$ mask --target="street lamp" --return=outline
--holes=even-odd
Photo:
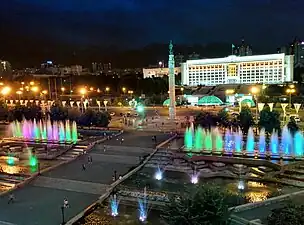
[[[20,96],[24,93],[23,92],[19,90],[20,91],[16,91],[16,93],[19,97],[19,101],[20,100]]]
[[[226,95],[229,95],[234,94],[235,91],[232,89],[228,89],[225,91]]]
[[[1,93],[4,97],[4,103],[5,101],[5,96],[9,94],[11,92],[11,88],[7,86],[5,87],[3,87],[1,91]]]
[[[134,91],[130,90],[129,89],[128,94],[132,95],[131,96],[132,98],[133,93],[133,92]]]
[[[36,83],[33,81],[31,81],[30,84],[32,86]]]
[[[256,102],[256,121],[258,124],[258,100],[257,95],[260,91],[260,89],[258,87],[254,86],[251,88],[251,94],[253,95],[254,99]]]
[[[64,93],[65,89],[66,88],[62,87],[61,88],[62,93]]]
[[[125,93],[126,92],[126,88],[124,86],[122,89],[123,93]]]
[[[80,88],[79,91],[80,94],[84,97],[84,96],[87,92],[86,88]]]
[[[31,89],[31,91],[33,91],[35,93],[39,91],[39,88],[37,86],[33,86]]]
[[[3,88],[2,87],[1,94],[3,95],[7,95],[11,92],[11,88],[7,86]]]
[[[294,85],[290,85],[289,87],[291,87],[287,89],[286,92],[289,96],[289,108],[291,111],[291,95],[295,93],[296,91],[294,87]]]
[[[105,89],[106,92],[109,92],[110,90],[109,86],[108,88],[107,86]]]

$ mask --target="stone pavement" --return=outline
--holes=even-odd
[[[110,140],[96,146],[89,154],[94,159],[92,164],[87,164],[87,155],[82,156],[70,163],[66,164],[44,174],[26,186],[13,192],[17,202],[7,205],[8,196],[0,196],[0,224],[33,225],[49,225],[60,224],[62,220],[61,213],[61,208],[64,198],[68,199],[71,207],[65,210],[65,220],[67,221],[88,206],[97,200],[98,197],[103,194],[108,185],[112,183],[112,178],[116,169],[118,175],[127,173],[131,168],[139,163],[139,158],[152,152],[156,144],[152,142],[151,137],[157,134],[157,143],[167,139],[168,135],[156,133],[144,132],[127,132],[122,135],[124,139],[123,145],[115,139]],[[86,164],[86,171],[82,170],[82,164]],[[104,143],[107,147],[104,153]]]

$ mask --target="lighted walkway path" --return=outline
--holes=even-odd
[[[71,207],[65,210],[65,214],[66,220],[70,219],[95,201],[105,189],[105,187],[111,183],[114,170],[119,174],[123,174],[129,171],[131,167],[137,165],[140,156],[147,155],[155,145],[151,140],[151,135],[157,135],[157,141],[160,142],[168,138],[168,135],[152,133],[145,133],[141,132],[138,134],[134,132],[123,134],[124,141],[123,145],[131,147],[121,149],[119,142],[115,139],[105,142],[106,145],[115,146],[110,148],[112,150],[103,151],[103,144],[95,147],[90,154],[93,158],[93,162],[91,165],[87,164],[87,168],[84,172],[81,165],[87,162],[87,156],[83,156],[70,163],[55,169],[42,175],[30,184],[14,192],[17,201],[13,204],[7,204],[8,196],[2,196],[0,199],[0,221],[6,222],[10,225],[57,225],[61,223],[61,208],[64,198],[68,199]],[[134,147],[145,148],[145,150],[137,152],[133,150]],[[107,156],[107,161],[102,158]],[[132,156],[128,153],[132,151]]]

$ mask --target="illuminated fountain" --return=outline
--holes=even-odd
[[[65,122],[59,121],[61,122],[54,121],[52,124],[50,120],[42,120],[38,122],[29,120],[24,120],[21,122],[15,121],[10,124],[11,132],[12,137],[19,139],[26,140],[44,141],[59,142],[71,142],[76,143],[78,139],[77,127],[76,122],[65,121]]]
[[[250,154],[254,153],[255,143],[253,129],[250,127],[248,131],[246,146],[246,152]]]
[[[199,127],[196,129],[187,128],[185,134],[185,144],[184,149],[190,153],[197,153],[233,155],[238,155],[242,154],[246,156],[254,156],[263,158],[268,157],[275,158],[279,157],[288,158],[304,159],[304,139],[303,134],[299,131],[293,136],[286,125],[282,130],[282,134],[279,138],[277,131],[273,131],[268,140],[264,129],[261,129],[259,135],[255,136],[253,128],[249,128],[245,144],[243,141],[243,135],[241,130],[235,131],[226,130],[223,137],[218,128],[207,129],[203,129]]]
[[[118,216],[118,208],[119,202],[116,196],[117,195],[113,195],[113,197],[112,195],[110,199],[111,215],[114,217]]]
[[[145,187],[144,192],[143,198],[139,198],[138,200],[139,212],[139,219],[141,222],[145,222],[147,219],[148,210],[148,206],[147,197],[146,189]]]

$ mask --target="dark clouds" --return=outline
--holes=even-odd
[[[1,27],[12,26],[27,36],[40,35],[59,42],[89,45],[103,45],[134,46],[143,45],[154,42],[166,42],[172,38],[175,42],[184,43],[235,42],[244,36],[252,45],[257,45],[277,47],[289,41],[295,36],[304,37],[304,33],[302,21],[302,11],[304,7],[304,1],[290,0],[208,0],[114,0],[4,0],[0,9],[0,17],[5,24]]]

